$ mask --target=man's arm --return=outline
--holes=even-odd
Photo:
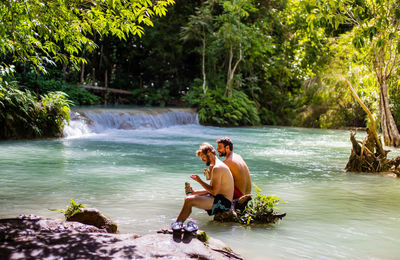
[[[207,190],[199,190],[197,191],[193,191],[191,195],[201,195],[199,196],[204,195],[205,195],[209,193]]]
[[[216,169],[213,169],[212,178],[210,182],[210,184],[208,184],[201,180],[201,178],[197,175],[192,175],[191,178],[198,182],[206,191],[214,196],[216,196],[218,193],[220,189],[221,181],[221,176],[218,168],[214,168]]]

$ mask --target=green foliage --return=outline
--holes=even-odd
[[[280,202],[285,203],[283,200],[276,196],[266,195],[261,194],[261,189],[255,185],[254,185],[257,191],[257,195],[251,200],[243,211],[237,212],[240,223],[248,225],[259,222],[260,223],[266,223],[269,219],[273,219],[271,217],[275,209],[277,209],[277,206]]]
[[[153,26],[152,17],[166,15],[166,6],[174,4],[174,0],[162,0],[154,2],[149,0],[129,1],[111,0],[89,1],[73,1],[55,0],[51,1],[35,0],[15,1],[7,0],[0,3],[0,15],[2,19],[2,25],[0,29],[0,49],[3,56],[9,54],[15,59],[21,59],[32,64],[35,68],[45,72],[47,65],[57,62],[77,65],[85,61],[79,54],[84,50],[91,52],[97,47],[92,37],[96,35],[104,36],[110,34],[121,39],[125,39],[130,35],[143,35],[143,26]]]
[[[15,81],[8,81],[7,77],[12,78],[4,74],[8,71],[0,66],[0,139],[28,138],[51,137],[62,135],[64,124],[69,121],[69,107],[70,103],[67,99],[65,93],[61,92],[51,92],[38,98],[28,90],[23,91],[19,90]]]
[[[59,91],[64,92],[73,105],[96,105],[102,103],[102,99],[98,96],[93,94],[87,90],[83,88],[79,88],[76,84],[72,84],[62,80],[61,76],[58,71],[54,70],[49,70],[47,74],[43,75],[38,75],[38,78],[36,79],[37,75],[33,72],[26,73],[23,78],[19,77],[19,82],[25,86],[32,91],[39,87],[40,93],[45,94],[51,92],[55,92]]]
[[[165,106],[171,98],[170,93],[168,86],[164,86],[157,88],[153,87],[149,87],[145,89],[137,89],[133,90],[133,100],[134,98],[136,104],[138,105],[153,106]]]
[[[221,88],[214,90],[207,89],[206,95],[204,95],[200,86],[191,88],[193,89],[186,95],[185,100],[191,105],[197,107],[198,111],[198,115],[200,123],[207,125],[225,126],[258,125],[260,121],[254,102],[249,99],[246,94],[240,91],[233,90],[232,98],[224,96],[225,89]],[[197,80],[198,84],[201,80]]]
[[[66,210],[49,209],[52,211],[56,211],[60,213],[64,214],[65,218],[68,219],[70,218],[77,213],[81,212],[80,208],[85,208],[87,207],[81,204],[77,204],[71,197],[70,201],[70,205],[69,205]]]

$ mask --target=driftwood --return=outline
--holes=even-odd
[[[370,125],[367,129],[367,135],[363,141],[357,141],[355,137],[357,131],[354,132],[350,131],[350,140],[352,144],[352,151],[345,169],[350,172],[382,173],[382,172],[395,174],[395,176],[400,176],[400,169],[398,169],[400,162],[400,157],[393,159],[387,159],[387,154],[391,151],[384,150],[381,142],[381,138],[377,134],[375,121],[370,111],[361,100],[352,87],[349,81],[345,80],[354,97],[367,114],[370,120]]]

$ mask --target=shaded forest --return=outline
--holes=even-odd
[[[362,100],[371,110],[387,142],[396,146],[400,144],[396,122],[400,122],[399,65],[400,42],[398,32],[400,16],[399,5],[396,1],[347,1],[343,2],[282,0],[272,1],[231,0],[185,1],[178,0],[167,6],[165,15],[151,16],[151,23],[145,23],[143,31],[129,34],[97,31],[87,34],[94,44],[82,43],[75,51],[72,59],[66,43],[57,51],[66,57],[47,62],[36,63],[22,58],[6,48],[1,57],[4,64],[13,64],[14,74],[2,77],[17,82],[18,88],[30,90],[38,96],[54,91],[64,91],[74,105],[123,104],[146,106],[191,106],[198,110],[200,122],[207,125],[232,126],[257,125],[281,125],[326,128],[364,127],[369,124],[367,115],[353,98],[342,77],[351,82]],[[86,89],[80,86],[98,86],[106,90]],[[129,91],[125,93],[115,93],[107,89],[115,89]],[[42,50],[37,50],[37,55],[45,57],[49,56]],[[7,39],[10,31],[3,30],[1,36]],[[70,35],[71,41],[78,41],[82,39]],[[3,7],[2,12],[7,14],[11,9]]]

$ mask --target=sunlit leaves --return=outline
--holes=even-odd
[[[16,59],[32,63],[37,69],[44,71],[46,63],[52,60],[74,63],[82,50],[91,51],[96,47],[93,40],[95,33],[101,36],[110,34],[124,40],[130,35],[142,36],[144,32],[143,26],[153,26],[151,19],[154,15],[162,16],[166,15],[167,7],[174,4],[174,0],[160,0],[154,2],[150,0],[123,1],[119,0],[106,0],[92,1],[76,0],[72,1],[56,0],[50,1],[34,0],[16,1],[9,0],[0,2],[0,17],[2,17],[2,26],[0,26],[0,49],[3,56],[11,55]],[[58,54],[63,52],[68,57],[67,61]]]

